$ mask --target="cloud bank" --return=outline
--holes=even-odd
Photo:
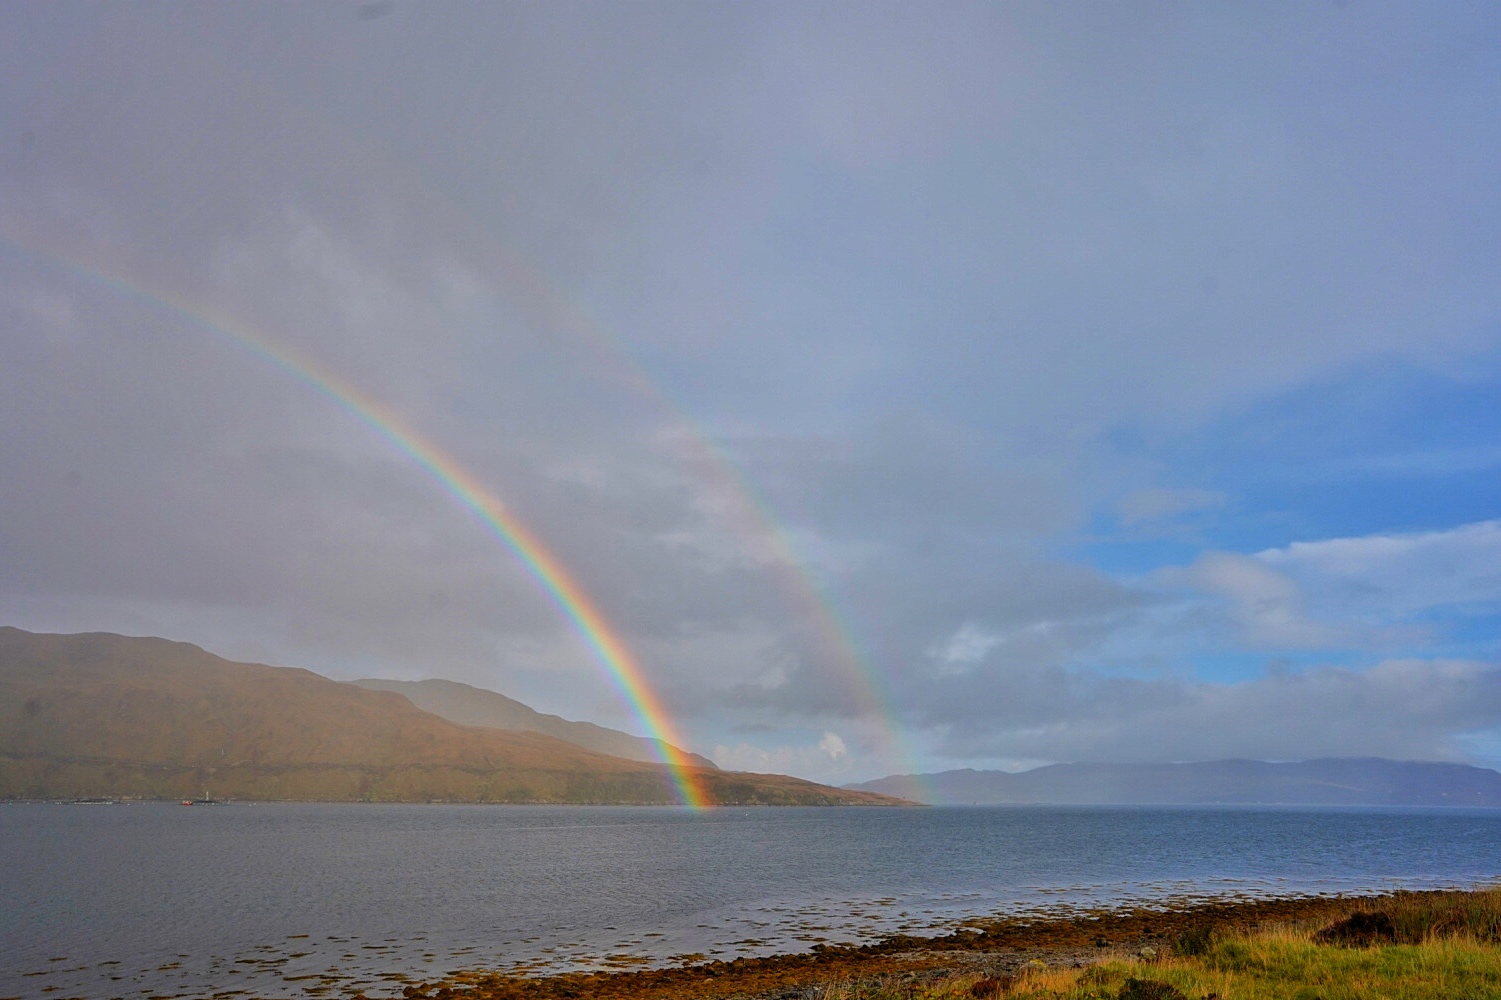
[[[247,349],[239,330],[334,372],[453,455],[550,546],[628,642],[691,747],[746,766],[841,780],[970,762],[1370,753],[1499,762],[1494,676],[1500,634],[1495,443],[1501,404],[1496,176],[1496,12],[1488,7],[1238,10],[937,7],[397,6],[375,19],[338,4],[275,8],[107,7],[61,2],[0,18],[0,621],[34,629],[168,634],[227,654],[355,676],[444,676],[501,690],[548,712],[640,729],[537,581],[425,472],[322,392]]]

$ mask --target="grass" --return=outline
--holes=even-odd
[[[1162,909],[1129,909],[1047,917],[1019,917],[967,922],[952,933],[931,938],[895,937],[866,945],[821,945],[809,953],[715,961],[685,956],[688,964],[666,968],[563,973],[543,976],[479,969],[452,973],[432,983],[410,984],[404,996],[472,1000],[974,1000],[1293,1000],[1501,998],[1501,887],[1479,890],[1406,892],[1354,898],[1298,898],[1207,902]]]
[[[1332,925],[1333,934],[1321,927],[1293,924],[1248,932],[1231,928],[1196,928],[1180,936],[1172,949],[1159,955],[1120,956],[1083,969],[1028,968],[1011,979],[987,979],[977,975],[955,976],[931,984],[834,984],[818,992],[818,1000],[955,1000],[993,996],[1023,1000],[1315,1000],[1412,1000],[1501,998],[1501,890],[1447,894],[1397,894],[1382,901],[1382,940],[1361,947],[1338,943],[1340,924]],[[1368,928],[1377,914],[1368,914],[1354,925]]]
[[[1437,937],[1471,937],[1480,942],[1501,943],[1501,887],[1486,890],[1435,894],[1419,893],[1399,893],[1391,897],[1391,903],[1382,908],[1391,915],[1399,943],[1419,944]]]
[[[1117,960],[1081,969],[1052,969],[1027,972],[997,995],[1008,1000],[1211,1000],[1410,1000],[1501,998],[1501,951],[1496,944],[1453,938],[1412,945],[1392,945],[1359,949],[1317,944],[1300,935],[1272,932],[1223,939],[1205,956],[1171,957],[1158,961]],[[820,1000],[970,1000],[977,995],[977,985],[990,981],[969,974],[928,985],[872,987],[854,983],[832,985],[813,994]],[[981,985],[978,995],[993,995]]]

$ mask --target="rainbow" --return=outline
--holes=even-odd
[[[898,717],[880,674],[860,647],[853,630],[832,594],[818,581],[792,535],[752,485],[731,456],[715,441],[714,435],[691,417],[604,324],[563,293],[537,268],[500,245],[468,217],[450,207],[442,194],[426,191],[439,205],[450,208],[449,221],[471,234],[470,248],[482,256],[493,271],[506,279],[519,304],[532,310],[549,327],[567,332],[616,362],[615,372],[622,383],[672,417],[688,432],[681,438],[688,459],[703,482],[717,486],[734,501],[743,532],[764,542],[785,595],[817,638],[820,655],[841,673],[845,688],[864,715],[881,725],[892,772],[920,774],[914,753],[893,721]]]
[[[214,333],[315,390],[374,431],[425,472],[448,494],[477,517],[487,530],[518,558],[584,640],[648,733],[683,805],[698,811],[713,805],[702,783],[702,770],[688,761],[667,712],[649,684],[640,665],[603,613],[541,540],[506,505],[451,456],[404,422],[399,415],[346,381],[218,314],[210,307],[182,296],[147,288],[122,276],[0,236],[0,242],[23,254],[62,267],[118,293],[170,311]]]
[[[362,171],[379,170],[383,188],[418,217],[441,227],[460,261],[476,261],[487,275],[502,279],[497,284],[509,301],[541,318],[549,328],[573,335],[616,363],[611,373],[685,427],[686,457],[707,483],[719,486],[732,501],[739,528],[760,545],[792,611],[816,642],[815,657],[836,669],[858,712],[881,728],[880,737],[891,757],[892,771],[919,772],[902,733],[884,675],[860,646],[832,588],[822,581],[770,505],[755,492],[731,455],[666,390],[619,339],[535,264],[511,248],[454,196],[433,186],[422,168],[387,146],[372,144],[251,69],[247,79],[263,89],[260,98],[284,100],[291,112],[313,123],[313,133],[337,152],[334,162],[341,171],[356,162]],[[51,237],[68,228],[63,245],[85,245],[78,224],[53,220]],[[18,220],[0,220],[0,242]],[[43,254],[67,266],[68,253]],[[141,274],[137,256],[132,255],[130,273]],[[39,246],[58,246],[56,239],[46,239]]]
[[[880,725],[891,771],[914,775],[922,770],[896,723],[897,713],[880,673],[861,649],[854,632],[830,590],[819,581],[788,530],[710,431],[694,420],[607,327],[526,258],[514,252],[443,193],[428,186],[414,167],[403,180],[412,187],[403,193],[421,206],[424,216],[437,219],[479,265],[482,273],[501,279],[509,300],[549,329],[569,334],[612,363],[611,372],[618,382],[672,418],[685,432],[680,439],[687,459],[703,483],[716,487],[731,499],[744,534],[760,541],[771,556],[769,562],[790,606],[816,638],[820,659],[836,668],[859,713]]]

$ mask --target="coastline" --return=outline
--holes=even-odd
[[[158,805],[126,809],[42,808],[5,812],[10,897],[16,904],[0,996],[116,996],[385,997],[453,992],[484,996],[778,996],[828,984],[893,983],[896,994],[868,1000],[948,1000],[939,992],[1039,956],[1062,976],[1073,963],[1106,960],[1173,937],[1170,923],[1214,909],[1257,921],[1277,907],[1284,918],[1384,892],[1490,885],[1500,876],[1494,851],[1501,816],[1319,812],[997,809],[722,811],[705,818],[655,810],[305,804],[200,810]],[[90,859],[102,842],[133,863],[98,867]],[[1303,846],[1290,860],[1275,853],[1289,842]]]
[[[962,921],[950,934],[928,937],[897,935],[864,945],[817,945],[810,952],[697,963],[648,970],[550,974],[536,977],[483,971],[459,972],[424,982],[407,982],[399,995],[410,998],[493,1000],[575,1000],[582,997],[628,1000],[687,1000],[694,997],[745,1000],[800,1000],[819,996],[836,985],[859,991],[921,986],[965,975],[975,979],[1013,975],[1025,966],[1072,970],[1103,962],[1170,953],[1178,941],[1225,931],[1253,933],[1273,928],[1292,928],[1310,933],[1362,910],[1379,910],[1395,902],[1429,904],[1478,895],[1493,886],[1478,886],[1465,890],[1422,890],[1340,896],[1297,896],[1251,900],[1193,902],[1162,907],[1109,908],[1057,916],[992,917]]]

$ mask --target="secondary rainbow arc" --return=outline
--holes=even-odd
[[[897,721],[898,716],[883,673],[862,647],[832,588],[825,584],[771,505],[756,491],[734,458],[670,393],[623,342],[538,265],[497,236],[463,200],[434,186],[428,173],[387,146],[371,144],[276,84],[251,72],[251,76],[317,124],[317,132],[345,152],[339,164],[358,162],[362,170],[392,167],[381,177],[387,191],[421,218],[433,221],[455,240],[459,261],[476,252],[485,269],[504,278],[504,296],[561,332],[569,332],[616,362],[616,375],[677,420],[688,431],[692,462],[706,480],[721,485],[735,498],[743,528],[770,544],[777,576],[790,604],[815,636],[818,647],[841,675],[858,707],[883,728],[884,743],[909,773],[920,771]],[[67,264],[67,254],[51,254]]]
[[[768,542],[780,580],[792,605],[802,611],[824,651],[844,677],[849,692],[867,714],[884,728],[884,739],[897,767],[913,775],[921,769],[895,721],[897,714],[879,671],[865,654],[833,595],[816,579],[809,560],[799,551],[790,531],[711,432],[692,417],[616,336],[584,307],[565,294],[533,265],[494,242],[485,230],[469,220],[466,227],[480,239],[490,267],[524,292],[524,303],[552,327],[567,332],[592,346],[597,353],[615,360],[617,377],[641,396],[672,416],[686,432],[683,440],[691,453],[688,457],[702,481],[716,484],[734,499],[747,532]]]

